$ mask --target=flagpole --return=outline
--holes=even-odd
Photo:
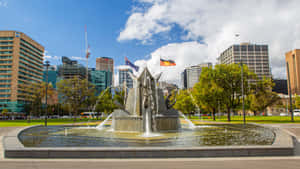
[[[88,46],[87,32],[87,28],[85,24],[85,40],[86,54],[86,79],[88,84],[88,58],[89,57],[88,54],[89,56],[88,51],[89,53],[88,49],[89,51]]]

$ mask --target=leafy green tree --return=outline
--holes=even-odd
[[[3,109],[1,113],[3,118],[6,116],[8,116],[8,112],[10,112],[6,109]]]
[[[180,90],[178,95],[176,97],[176,105],[175,103],[174,108],[180,111],[185,114],[188,114],[190,118],[191,115],[191,111],[192,112],[196,110],[196,108],[195,104],[194,104],[189,92],[190,91],[184,90]]]
[[[201,73],[200,79],[198,83],[196,83],[193,89],[193,94],[198,105],[201,105],[202,108],[209,112],[212,112],[213,120],[215,120],[215,114],[218,108],[218,107],[222,105],[224,99],[223,97],[224,89],[219,86],[217,81],[217,71],[216,71],[212,68],[203,68],[202,72]]]
[[[300,96],[296,95],[295,100],[295,107],[298,109],[300,109]]]
[[[88,101],[95,93],[95,89],[93,85],[89,83],[84,79],[82,80],[76,77],[75,78],[69,79],[64,79],[57,83],[58,92],[66,105],[67,103],[70,107],[71,112],[74,116],[74,121],[76,121],[76,117],[80,114],[79,110],[81,110],[87,105]]]
[[[98,97],[98,104],[96,106],[96,111],[99,112],[104,112],[105,114],[109,114],[113,112],[113,111],[116,107],[113,102],[113,98],[111,92],[107,90],[103,90],[105,91],[102,91]]]
[[[272,88],[274,85],[274,84],[271,79],[265,79],[261,80],[256,83],[256,87],[252,94],[250,96],[250,108],[255,114],[256,116],[256,112],[263,112],[266,116],[266,108],[275,104],[279,102],[277,101],[280,101],[280,97],[274,92],[272,92]]]
[[[115,101],[122,106],[126,106],[124,105],[125,101],[125,91],[123,90],[117,90],[116,89],[115,94],[113,98],[114,102]]]
[[[231,111],[237,111],[241,103],[242,92],[241,87],[242,82],[241,73],[241,69],[240,65],[236,64],[232,64],[228,65],[221,64],[215,66],[215,80],[216,84],[219,88],[223,89],[222,96],[222,102],[227,112],[227,117],[228,121],[232,121],[230,115]],[[243,65],[243,77],[244,95],[246,95],[247,96],[250,92],[251,86],[248,82],[248,79],[255,79],[256,77],[254,73],[249,71],[248,67],[245,65]]]

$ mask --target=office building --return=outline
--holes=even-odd
[[[57,82],[62,79],[69,79],[77,77],[77,78],[81,79],[85,79],[86,77],[86,67],[85,67],[77,62],[76,60],[72,60],[65,56],[63,56],[62,59],[62,65],[59,65],[57,68],[58,78]]]
[[[291,85],[291,90],[293,95],[295,94],[300,95],[300,73],[299,75],[300,67],[300,49],[295,49],[291,51],[290,51],[285,54],[286,58],[286,64],[288,65],[289,75],[287,73],[287,78],[291,77],[288,79],[288,83],[289,81]]]
[[[41,84],[43,77],[43,59],[44,47],[35,41],[25,34],[21,32],[13,31],[0,31],[0,111],[6,109],[10,112],[22,112],[24,103],[28,102],[30,98],[30,91],[27,90],[32,86],[32,83]]]
[[[57,77],[58,79],[57,73],[57,69],[56,65],[52,65],[48,67],[48,83],[52,85],[54,89],[56,89]],[[46,74],[47,76],[47,71],[45,66],[44,65],[43,80],[45,82],[47,81]]]
[[[203,64],[194,65],[196,66],[187,67],[182,74],[182,78],[181,76],[183,82],[182,83],[184,86],[184,88],[193,88],[196,83],[199,82],[199,79],[203,68],[206,67],[212,67],[212,63],[201,63]]]
[[[119,69],[119,85],[122,86],[123,86],[124,82],[126,82],[127,89],[128,88],[133,88],[133,81],[129,74],[130,73],[128,72],[133,73],[132,69],[128,68],[121,68],[123,69]]]
[[[187,84],[186,73],[186,69],[184,69],[184,70],[181,74],[181,88],[186,89],[187,88]]]
[[[106,71],[110,71],[111,73],[111,77],[109,77],[113,80],[111,82],[113,85],[114,81],[113,75],[114,73],[114,60],[112,58],[106,57],[98,57],[100,58],[96,58],[96,70],[104,71],[108,72]]]
[[[273,83],[275,84],[272,89],[272,91],[278,93],[287,95],[288,94],[288,90],[287,81],[286,79],[273,79]]]
[[[98,57],[100,58],[96,58],[96,70],[107,71],[113,72],[114,68],[114,60],[112,58],[106,57]]]
[[[223,52],[221,54],[219,58],[218,59],[218,63],[221,64],[238,64],[242,62],[242,63],[247,65],[250,71],[254,72],[257,75],[258,79],[263,79],[264,77],[268,78],[272,78],[271,77],[269,62],[268,45],[262,45],[246,43],[242,43],[239,45],[233,45],[228,48]]]
[[[96,91],[96,95],[98,95],[104,90],[112,85],[112,72],[108,71],[100,70],[96,70],[95,68],[91,68],[90,70],[89,68],[89,81],[93,84],[95,85]]]

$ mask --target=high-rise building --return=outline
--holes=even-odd
[[[94,69],[96,68],[93,68],[89,69],[89,81],[93,84],[95,85],[96,91],[96,95],[98,95],[104,90],[108,87],[110,87],[112,83],[112,78],[111,80],[112,74],[113,73],[109,71],[99,70]]]
[[[287,95],[288,93],[287,80],[285,79],[273,79],[273,83],[275,84],[273,88],[272,87],[272,91],[278,93]]]
[[[129,74],[130,73],[128,72],[133,73],[132,69],[126,68],[122,68],[124,69],[119,69],[119,84],[121,87],[124,83],[125,81],[126,83],[127,88],[133,88],[133,81]]]
[[[196,83],[200,81],[199,80],[202,70],[202,68],[207,67],[212,67],[212,63],[201,63],[203,64],[194,65],[196,66],[187,67],[182,74],[183,84],[184,84],[184,88],[193,88]]]
[[[184,70],[181,74],[181,87],[184,89],[188,88],[187,87],[187,81],[186,77],[187,79],[186,73],[186,69],[184,69]]]
[[[239,45],[233,45],[228,48],[223,52],[221,54],[219,58],[218,59],[218,63],[221,64],[225,64],[242,63],[248,66],[249,70],[253,72],[257,75],[258,79],[263,79],[264,77],[268,78],[272,78],[271,77],[269,62],[268,45],[262,45],[246,43],[242,43]]]
[[[43,59],[44,47],[23,33],[15,31],[0,31],[0,111],[7,109],[11,112],[22,112],[24,103],[28,101],[30,93],[28,90],[32,83],[40,84],[43,79]]]
[[[289,75],[287,75],[287,78],[290,77],[290,79],[288,79],[288,83],[289,81],[291,86],[291,90],[292,94],[295,94],[300,95],[300,72],[299,74],[300,68],[300,49],[297,49],[290,51],[285,54],[286,58],[286,64],[288,64],[289,71]]]
[[[68,79],[77,77],[77,78],[81,79],[85,79],[86,77],[86,67],[85,67],[77,62],[76,60],[72,60],[65,56],[63,56],[62,59],[62,65],[59,65],[57,69],[58,77],[58,81],[62,79]]]
[[[52,85],[54,89],[56,89],[57,77],[57,69],[56,65],[52,65],[48,67],[48,79],[48,83]],[[47,81],[47,73],[46,66],[44,66],[43,79],[44,83],[45,82]]]
[[[109,71],[113,72],[114,68],[114,60],[112,58],[106,57],[98,57],[100,58],[96,58],[96,70]]]
[[[111,73],[111,77],[109,77],[113,80],[111,82],[113,85],[114,81],[113,77],[114,73],[114,60],[112,58],[106,57],[98,57],[100,58],[96,58],[96,70],[104,71],[108,72],[106,71],[110,71]]]

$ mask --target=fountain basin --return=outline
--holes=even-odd
[[[3,141],[4,145],[4,153],[6,158],[144,158],[199,157],[221,157],[244,156],[280,156],[293,155],[293,145],[292,138],[284,132],[278,129],[262,128],[266,132],[273,131],[270,133],[274,133],[274,139],[266,142],[261,140],[257,144],[249,142],[248,143],[241,141],[240,144],[233,143],[229,144],[225,142],[222,144],[205,144],[205,143],[197,145],[193,144],[186,144],[179,138],[189,138],[189,132],[185,130],[183,135],[181,137],[171,132],[166,133],[161,136],[150,138],[136,138],[141,133],[132,133],[130,137],[126,136],[131,134],[129,133],[116,133],[114,138],[112,135],[107,136],[105,133],[96,139],[92,136],[84,135],[85,143],[92,143],[94,144],[84,144],[80,141],[76,147],[76,139],[74,140],[74,133],[70,132],[72,138],[72,142],[68,142],[68,145],[62,145],[63,142],[57,134],[53,137],[43,138],[37,135],[27,135],[32,131],[41,131],[41,126],[36,126],[38,127],[29,128],[13,133],[9,136],[5,136]],[[56,126],[49,130],[42,130],[41,133],[48,134],[52,133],[54,128],[59,129],[67,127],[65,126]],[[233,133],[226,139],[233,139],[236,132],[235,130],[226,131]],[[195,143],[195,140],[191,140],[185,139],[186,143]],[[100,144],[99,140],[105,140],[106,138],[107,144]],[[27,143],[24,142],[25,135],[34,139],[27,139]],[[213,137],[205,136],[208,141]],[[48,141],[53,144],[44,144]],[[35,143],[31,144],[30,141],[36,141]],[[199,136],[195,136],[199,141]],[[208,127],[200,128],[201,130]],[[90,142],[89,139],[95,140]],[[266,137],[271,138],[271,136]]]

